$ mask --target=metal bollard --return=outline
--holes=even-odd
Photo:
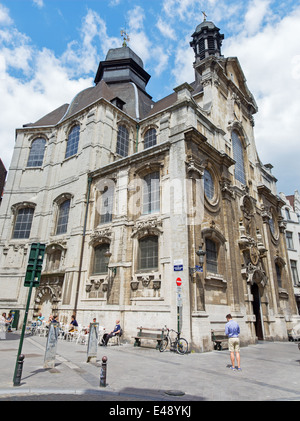
[[[14,381],[14,386],[19,386],[21,381],[23,365],[25,357],[23,354],[20,354],[18,359],[17,366],[16,375]]]
[[[106,383],[107,365],[107,358],[108,357],[104,356],[102,358],[102,364],[100,374],[100,387],[106,387]]]

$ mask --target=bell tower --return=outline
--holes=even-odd
[[[224,36],[223,34],[220,34],[220,28],[216,27],[214,23],[206,20],[206,16],[204,12],[202,12],[204,15],[204,21],[198,25],[195,31],[192,36],[193,40],[190,42],[190,46],[194,49],[195,54],[195,58],[196,64],[209,56],[222,57],[221,52],[221,47]]]

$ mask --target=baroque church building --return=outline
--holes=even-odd
[[[221,47],[224,37],[212,22],[204,21],[194,31],[190,45],[195,53],[195,81],[177,86],[170,95],[155,102],[146,90],[150,76],[144,68],[143,61],[127,46],[109,50],[105,60],[100,62],[95,79],[95,85],[78,93],[70,104],[65,104],[35,122],[16,130],[16,143],[0,211],[0,306],[3,311],[18,310],[23,319],[28,289],[23,285],[31,243],[45,243],[46,249],[40,285],[34,291],[30,307],[29,320],[34,320],[41,311],[45,317],[56,313],[62,322],[68,322],[74,313],[79,323],[87,325],[94,318],[109,329],[120,318],[125,340],[132,342],[138,327],[161,328],[166,325],[175,329],[179,325],[191,348],[200,352],[212,350],[211,330],[225,330],[226,314],[231,313],[241,326],[241,341],[244,346],[259,340],[287,340],[289,331],[299,320],[288,261],[284,224],[280,209],[284,203],[276,194],[276,180],[271,171],[272,165],[262,165],[257,153],[254,136],[254,114],[258,111],[237,57],[222,57]],[[176,285],[176,278],[182,279],[181,288]]]

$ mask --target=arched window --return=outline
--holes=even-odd
[[[233,131],[232,134],[233,157],[236,162],[235,165],[235,178],[241,182],[241,183],[246,184],[245,172],[244,163],[244,159],[243,146],[240,138],[236,131]]]
[[[218,273],[218,259],[217,246],[215,242],[210,239],[206,239],[205,241],[206,245],[206,268],[208,272],[217,273]]]
[[[112,221],[113,208],[113,204],[114,190],[112,186],[106,187],[108,186],[106,186],[102,194],[101,201],[102,199],[101,206],[100,224],[108,223]]]
[[[117,142],[116,153],[124,157],[128,156],[129,142],[129,134],[127,129],[124,125],[120,125],[118,129]]]
[[[149,236],[139,240],[139,249],[138,270],[143,270],[158,269],[158,236]]]
[[[46,140],[43,138],[37,138],[32,142],[29,156],[28,158],[27,167],[38,167],[42,166],[44,157],[45,148]]]
[[[102,244],[95,247],[94,252],[93,273],[94,275],[107,273],[108,270],[107,261],[105,254],[109,249],[109,245],[107,244]]]
[[[32,223],[33,218],[34,210],[35,209],[27,207],[25,208],[21,208],[18,210],[15,222],[13,234],[13,238],[16,239],[25,239],[30,237],[30,234]]]
[[[75,125],[71,130],[68,137],[67,146],[66,150],[65,157],[66,158],[70,157],[76,154],[78,150],[78,146],[80,133],[80,127],[79,125]]]
[[[210,172],[206,169],[204,171],[204,189],[207,199],[211,200],[213,199],[215,194],[214,181],[212,176]]]
[[[157,138],[156,135],[156,131],[153,127],[152,129],[150,129],[145,133],[144,140],[144,149],[146,149],[152,146],[156,145]]]
[[[59,211],[58,215],[57,224],[56,235],[58,235],[63,234],[67,232],[67,228],[69,215],[70,205],[70,200],[68,199],[61,203],[59,207]]]
[[[159,173],[158,171],[146,175],[144,178],[143,201],[143,213],[146,214],[155,212],[159,212],[160,208],[160,182]]]

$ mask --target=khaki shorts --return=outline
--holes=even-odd
[[[239,338],[229,338],[228,343],[229,347],[229,351],[232,352],[239,352],[240,350],[240,342]]]

